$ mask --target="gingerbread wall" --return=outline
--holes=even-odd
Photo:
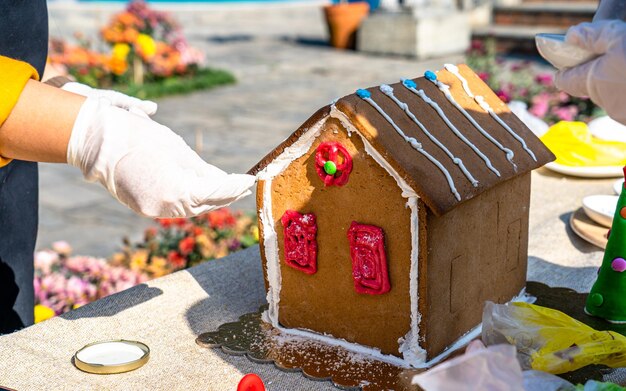
[[[354,133],[349,137],[338,121],[331,118],[307,153],[293,162],[284,172],[272,180],[272,211],[278,239],[282,284],[279,307],[279,321],[284,327],[309,329],[361,344],[380,348],[383,353],[398,355],[398,340],[410,330],[409,274],[411,249],[410,212],[395,180],[365,152],[360,136]],[[384,231],[391,290],[381,295],[360,294],[355,291],[347,232],[352,221],[380,226]],[[283,228],[280,219],[286,210],[315,214],[317,221],[318,271],[310,276],[285,264]],[[353,158],[353,170],[346,185],[325,187],[314,168],[314,153],[319,143],[338,140],[348,151]],[[262,188],[268,184],[263,182],[260,187],[258,199],[260,208],[262,204]]]
[[[422,345],[428,352],[428,357],[432,358],[469,330],[480,323],[484,302],[488,300],[503,303],[518,295],[526,282],[528,236],[528,210],[530,199],[530,172],[502,183],[440,217],[436,216],[421,202],[420,233],[427,238],[420,242],[419,286],[420,296],[419,307],[423,315],[419,335],[424,338]]]

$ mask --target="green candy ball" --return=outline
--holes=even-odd
[[[594,306],[598,307],[602,305],[603,303],[603,297],[601,294],[597,293],[593,293],[590,298],[590,303]]]
[[[332,161],[326,161],[324,164],[324,171],[329,175],[333,175],[337,172],[337,168],[335,163]]]

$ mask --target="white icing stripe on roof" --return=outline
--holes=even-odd
[[[450,103],[452,103],[474,126],[480,133],[495,145],[506,154],[506,158],[513,166],[515,170],[517,170],[517,166],[512,160],[514,153],[511,149],[507,148],[503,145],[490,134],[479,125],[474,119],[463,107],[459,105],[450,92],[450,87],[444,83],[438,80],[434,80],[433,82],[444,95]]]
[[[475,96],[469,87],[467,80],[462,76],[458,70],[458,67],[452,64],[445,64],[444,67],[447,71],[451,73],[461,81],[463,88],[469,97],[474,99],[476,103],[501,125],[504,129],[520,143],[525,151],[529,154],[534,161],[538,161],[535,155],[527,145],[524,139],[520,136],[500,118],[484,99],[482,96]]]
[[[399,100],[393,93],[393,88],[388,85],[384,84],[380,86],[380,90],[399,106],[407,115],[412,121],[416,123],[429,139],[445,152],[448,157],[457,165],[466,177],[472,184],[475,188],[478,184],[478,182],[465,166],[461,159],[453,155],[451,151],[433,135],[428,130],[416,117],[410,110],[407,104]]]
[[[404,133],[384,110],[370,97],[363,96],[360,98],[367,102],[379,112],[392,126],[401,137],[415,149],[422,154],[436,166],[437,166],[444,175],[452,192],[457,200],[460,201],[461,197],[456,188],[453,180],[449,172],[443,164],[423,149],[421,144],[415,138],[409,137]]]
[[[487,167],[499,177],[501,176],[499,171],[493,166],[489,158],[464,136],[449,119],[445,114],[439,105],[427,96],[423,90],[417,90],[413,87],[407,86],[403,81],[403,85],[410,91],[417,95],[421,98],[435,110],[453,132],[458,137],[474,151],[485,163]]]

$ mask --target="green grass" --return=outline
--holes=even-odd
[[[134,96],[141,99],[152,99],[168,95],[185,94],[195,91],[209,89],[218,86],[236,83],[235,77],[230,73],[223,70],[206,68],[198,70],[193,76],[173,76],[157,81],[151,82],[147,82],[141,85],[132,84],[130,85],[114,85],[113,89],[131,96]]]

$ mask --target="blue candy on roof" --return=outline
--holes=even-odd
[[[432,71],[428,70],[424,73],[424,77],[429,80],[432,81],[438,80],[437,79],[437,75]]]
[[[416,88],[417,86],[417,85],[413,80],[409,79],[403,79],[402,82],[405,87],[410,88]]]
[[[371,96],[371,93],[368,91],[364,89],[358,89],[356,92],[357,96],[358,96],[363,99],[372,97]]]

